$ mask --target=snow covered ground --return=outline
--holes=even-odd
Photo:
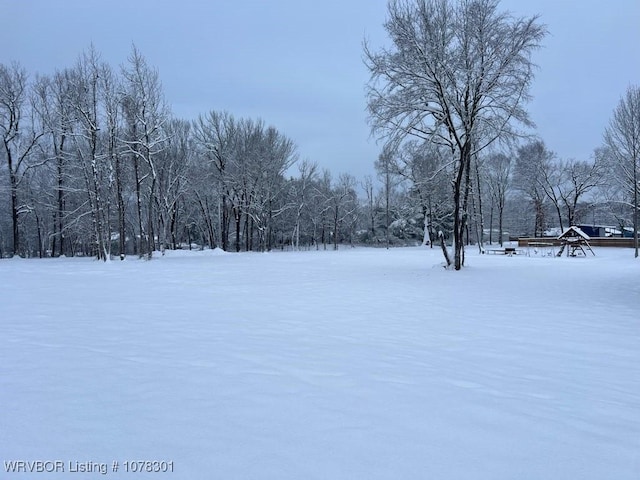
[[[0,478],[95,478],[104,464],[108,478],[239,479],[583,479],[638,480],[640,474],[640,266],[629,249],[596,249],[597,257],[566,258],[484,255],[468,249],[468,267],[460,272],[444,271],[438,249],[417,248],[268,253],[173,252],[149,262],[132,259],[104,264],[86,259],[0,260]],[[174,469],[173,473],[125,473],[126,462],[166,461],[150,468]],[[58,473],[18,473],[20,462],[58,462]]]

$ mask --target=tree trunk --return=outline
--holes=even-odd
[[[236,236],[235,241],[235,246],[236,252],[241,252],[241,222],[242,218],[241,217],[241,213],[238,207],[234,207],[235,225]]]
[[[558,216],[560,231],[562,233],[564,232],[561,210],[557,202],[554,202],[554,206],[556,210],[556,212]]]
[[[178,208],[175,204],[171,211],[170,220],[170,226],[171,248],[173,250],[177,250],[177,216]]]
[[[639,209],[638,200],[638,171],[637,163],[634,158],[633,176],[634,188],[634,211],[633,215],[634,231],[634,240],[635,258],[637,258],[639,254],[638,235],[638,207]]]
[[[386,244],[386,248],[389,249],[390,247],[390,234],[389,230],[390,226],[390,175],[388,161],[385,164],[385,207],[386,225],[385,232]]]
[[[544,214],[544,207],[543,203],[540,199],[534,200],[534,207],[536,214],[534,230],[534,237],[539,237],[543,236],[545,223]]]
[[[38,254],[38,258],[44,258],[45,255],[44,250],[44,245],[42,231],[43,228],[41,224],[40,217],[35,209],[34,215],[35,213],[36,227],[37,234]]]
[[[9,163],[10,175],[11,203],[11,210],[13,242],[13,250],[12,255],[20,254],[21,247],[20,243],[19,224],[18,204],[17,187],[17,179],[15,174],[12,170],[11,162]]]
[[[118,214],[119,249],[119,254],[120,260],[124,260],[126,255],[126,241],[125,218],[125,206],[122,188],[122,176],[120,160],[120,156],[116,153],[115,158],[115,168],[116,176],[115,180],[116,186],[116,198]]]
[[[247,212],[245,215],[245,225],[244,229],[245,237],[245,251],[251,251],[251,238],[252,234],[251,229],[250,223],[251,225],[251,218],[247,211],[249,211],[248,206],[245,206]]]
[[[136,197],[137,215],[139,236],[137,244],[138,246],[138,254],[141,258],[144,254],[144,247],[143,249],[144,242],[144,236],[142,222],[142,209],[141,186],[140,172],[138,155],[134,155],[134,170],[136,186]]]
[[[452,263],[445,243],[444,237],[444,235],[442,231],[441,230],[438,235],[440,241],[440,245],[448,267]]]
[[[334,227],[333,232],[334,246],[334,250],[338,250],[338,234],[339,212],[339,208],[336,204],[336,206],[334,210],[334,223],[333,227]]]
[[[463,170],[463,166],[461,163],[458,173],[454,182],[454,214],[453,237],[454,267],[457,271],[462,267],[461,252],[463,244],[464,225],[464,221],[462,217],[461,194],[461,187]]]
[[[489,234],[489,244],[492,245],[493,241],[493,225],[494,205],[494,201],[492,200],[490,208],[490,212],[489,219],[490,223]]]
[[[273,237],[273,207],[272,200],[269,200],[269,206],[267,224],[266,233],[267,237],[266,239],[267,243],[266,248],[267,252],[272,250],[273,242],[272,235]]]
[[[454,230],[453,234],[454,270],[460,270],[464,264],[464,237],[466,226],[467,215],[465,210],[467,203],[469,191],[469,184],[471,156],[471,147],[468,141],[463,146],[460,152],[458,171],[454,180]],[[464,195],[463,192],[463,185],[464,187]]]
[[[498,211],[499,219],[499,244],[502,248],[503,244],[503,219],[504,207],[504,203],[502,200],[499,204],[499,213]]]
[[[479,237],[478,239],[480,252],[483,252],[484,248],[484,238],[483,240],[484,232],[484,220],[482,199],[481,188],[481,178],[478,163],[476,159],[475,165],[476,181],[478,203],[479,227]]]
[[[153,208],[156,181],[156,177],[154,173],[152,173],[152,177],[151,184],[149,192],[148,211],[147,227],[148,231],[147,254],[147,258],[150,260],[152,258],[155,247],[155,234],[153,226],[153,222],[154,218],[153,213],[154,209]]]
[[[423,205],[422,207],[422,211],[424,219],[424,226],[422,246],[426,246],[428,242],[430,245],[431,243],[430,228],[429,216],[427,208]]]
[[[65,135],[62,135],[59,147],[56,153],[57,161],[57,179],[57,205],[54,223],[54,231],[52,251],[52,256],[57,256],[64,255],[64,210],[64,153]],[[56,246],[58,250],[58,254],[56,254]]]
[[[6,141],[4,141],[10,184],[11,209],[12,231],[12,246],[11,257],[19,253],[20,245],[20,241],[18,219],[18,209],[17,186],[17,178],[14,171],[13,158],[11,149]]]
[[[223,251],[228,251],[229,247],[229,225],[230,219],[228,202],[226,193],[223,192],[221,196],[220,212],[220,221],[221,243]]]

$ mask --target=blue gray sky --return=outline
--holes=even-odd
[[[345,171],[360,178],[374,173],[373,166],[381,148],[371,136],[366,119],[365,85],[369,77],[362,60],[362,42],[366,37],[374,48],[387,40],[382,26],[386,15],[386,0],[183,0],[176,2],[153,0],[0,0],[0,63],[19,62],[32,74],[46,74],[71,65],[91,43],[114,68],[126,62],[133,43],[160,73],[166,98],[175,116],[191,120],[210,110],[227,110],[238,117],[261,118],[295,141],[301,158],[316,162],[335,176]],[[540,137],[562,158],[588,159],[601,142],[602,134],[614,107],[628,86],[640,84],[640,0],[527,0],[503,0],[500,6],[518,16],[538,14],[551,32],[534,59],[540,68],[532,91],[534,99],[528,106]]]

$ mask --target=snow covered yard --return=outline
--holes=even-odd
[[[258,254],[227,254],[212,252],[173,252],[149,262],[132,259],[104,264],[85,259],[0,260],[0,327],[0,453],[3,478],[82,478],[71,471],[78,465],[107,464],[109,478],[244,479],[596,479],[637,480],[640,476],[640,265],[627,249],[596,249],[597,258],[539,258],[480,255],[468,248],[468,267],[459,273],[440,269],[441,254],[437,249],[406,248]],[[7,473],[8,462],[60,461],[65,473]],[[174,473],[125,473],[124,461],[171,461]]]

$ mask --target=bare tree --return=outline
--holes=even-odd
[[[564,232],[564,226],[562,210],[561,185],[564,180],[563,176],[564,172],[561,163],[552,152],[551,162],[538,164],[539,171],[537,178],[540,187],[556,212],[560,231]]]
[[[102,126],[102,93],[101,76],[109,67],[102,63],[96,50],[92,46],[80,56],[71,76],[73,87],[71,104],[76,121],[71,136],[83,179],[87,196],[92,227],[94,250],[97,258],[105,261],[111,258],[111,193],[114,180],[112,158],[108,153],[101,136]]]
[[[156,156],[156,160],[158,175],[156,201],[156,211],[159,224],[158,231],[160,248],[163,253],[168,245],[172,250],[177,248],[178,215],[180,211],[180,205],[188,190],[188,172],[191,165],[192,152],[190,142],[190,135],[191,123],[184,120],[172,119],[165,124],[164,133],[167,140],[167,147]]]
[[[166,136],[163,127],[169,116],[169,110],[165,103],[158,72],[150,66],[137,48],[133,45],[127,66],[122,69],[125,85],[125,98],[130,126],[130,133],[125,142],[128,152],[137,160],[141,160],[146,168],[146,172],[141,175],[137,172],[137,184],[146,183],[147,203],[146,244],[140,254],[146,253],[147,259],[151,259],[155,246],[154,219],[154,210],[158,173],[155,162],[156,157],[166,146]],[[139,217],[142,212],[139,205]]]
[[[483,199],[483,177],[481,174],[481,168],[482,160],[478,154],[473,156],[472,166],[474,173],[473,185],[472,208],[472,212],[476,229],[476,237],[478,248],[480,253],[484,253],[484,222]]]
[[[206,163],[212,167],[213,180],[217,185],[218,195],[215,207],[205,202],[200,201],[201,207],[208,212],[213,208],[217,209],[220,240],[220,245],[226,252],[229,248],[229,233],[231,214],[231,184],[233,156],[237,149],[239,130],[238,123],[230,113],[211,111],[205,116],[200,115],[194,123],[194,139],[198,150],[204,158]]]
[[[379,175],[383,183],[384,207],[385,213],[385,240],[387,250],[390,246],[390,226],[392,221],[391,218],[391,200],[396,181],[394,178],[394,172],[398,170],[393,165],[394,159],[393,157],[394,153],[390,144],[387,144],[380,155],[375,165]]]
[[[432,244],[436,239],[436,232],[440,230],[450,231],[445,225],[450,214],[448,210],[450,197],[449,193],[450,183],[447,168],[449,166],[446,157],[438,146],[432,143],[417,140],[405,142],[397,155],[391,157],[390,167],[394,175],[410,183],[408,191],[409,197],[417,201],[417,206],[423,218],[423,245]],[[393,187],[399,182],[394,179]]]
[[[597,159],[591,162],[585,161],[570,160],[562,162],[555,158],[555,154],[547,149],[542,141],[534,141],[519,148],[514,170],[514,183],[517,188],[528,196],[534,207],[536,218],[534,231],[536,236],[544,231],[544,201],[548,201],[555,211],[561,232],[566,224],[570,226],[576,224],[579,203],[589,191],[601,183],[603,171],[602,162]]]
[[[318,250],[321,242],[324,250],[326,250],[331,231],[330,217],[331,209],[331,203],[333,196],[332,176],[329,170],[324,169],[315,186],[313,193],[313,210],[311,214],[311,220],[313,224],[315,243]]]
[[[300,250],[300,243],[301,223],[304,212],[309,209],[309,203],[311,200],[311,190],[314,182],[317,178],[317,164],[304,159],[298,166],[299,178],[293,187],[294,201],[296,205],[295,210],[294,228],[292,238],[296,250]]]
[[[633,221],[635,257],[639,256],[638,233],[638,211],[640,207],[638,203],[639,191],[640,150],[640,86],[630,86],[614,111],[604,135],[604,140],[611,163],[611,171],[615,180],[625,192],[633,212]]]
[[[555,155],[548,150],[542,141],[537,140],[528,143],[518,148],[514,167],[513,180],[514,188],[522,192],[530,201],[533,207],[535,218],[533,231],[535,236],[542,236],[546,227],[545,202],[547,198],[547,194],[544,187],[548,178],[550,178],[548,171],[552,166],[552,161]]]
[[[120,79],[108,64],[102,64],[99,75],[100,98],[103,106],[105,129],[103,135],[106,150],[105,154],[109,168],[109,188],[111,194],[115,193],[115,200],[117,216],[118,253],[120,260],[124,260],[126,253],[126,210],[125,195],[126,181],[125,177],[126,167],[124,163],[122,138],[123,134],[122,109],[122,87]],[[112,233],[110,228],[109,239]],[[108,212],[111,214],[111,207]],[[115,186],[115,192],[112,191]]]
[[[526,126],[531,125],[523,105],[534,76],[531,55],[546,34],[546,28],[539,24],[537,17],[513,18],[510,14],[499,12],[497,0],[390,0],[388,8],[388,18],[385,25],[393,46],[375,54],[365,43],[365,57],[371,76],[368,92],[368,105],[373,131],[397,143],[409,134],[443,146],[450,150],[453,169],[454,269],[459,270],[463,264],[463,238],[467,222],[465,207],[469,195],[471,160],[474,154],[504,135],[515,134],[514,126],[518,121]]]
[[[559,185],[559,192],[560,198],[565,208],[566,216],[569,227],[577,223],[579,211],[578,212],[579,203],[589,192],[602,183],[603,170],[603,166],[597,157],[592,162],[584,161],[570,160],[564,163],[562,167],[562,172],[563,180]]]
[[[372,243],[376,242],[376,223],[379,206],[379,198],[375,193],[373,178],[369,175],[367,175],[362,182],[361,186],[365,193],[366,199],[367,233],[368,240],[367,241]]]
[[[29,108],[29,88],[26,71],[19,64],[15,63],[10,66],[0,65],[0,136],[9,178],[10,201],[12,232],[12,246],[11,255],[20,254],[21,250],[19,220],[21,209],[18,190],[20,183],[24,176],[31,153],[44,132],[33,120],[30,114],[34,110]]]
[[[338,250],[338,243],[340,242],[343,229],[349,231],[347,227],[353,225],[353,217],[357,209],[357,201],[355,191],[356,181],[352,175],[343,173],[340,176],[337,184],[332,191],[329,201],[331,209],[332,228],[333,230],[332,234],[333,240],[334,250]],[[351,242],[353,232],[349,232]]]
[[[297,160],[296,146],[294,142],[281,133],[275,127],[271,126],[258,131],[257,143],[254,147],[255,153],[250,171],[254,188],[247,196],[250,200],[248,212],[257,228],[258,234],[258,245],[261,250],[271,250],[273,242],[274,218],[280,215],[290,207],[285,204],[279,204],[278,199],[282,197],[285,189],[284,174]]]
[[[498,222],[499,246],[503,246],[503,227],[504,213],[507,195],[510,187],[511,173],[511,157],[503,153],[495,153],[488,156],[485,163],[487,174],[488,185],[493,202],[498,211]],[[489,228],[493,228],[492,224]]]
[[[69,139],[72,132],[74,114],[72,102],[73,95],[72,74],[70,69],[56,72],[53,76],[43,76],[38,79],[35,86],[38,108],[47,139],[42,148],[50,150],[46,155],[51,158],[53,171],[49,175],[53,178],[52,187],[53,230],[51,236],[51,254],[53,257],[65,254],[66,248],[65,242],[66,208],[66,184],[70,177],[68,170],[69,156],[70,158]]]
[[[259,120],[235,119],[229,114],[213,112],[194,123],[171,119],[163,98],[158,75],[134,46],[127,63],[118,71],[103,63],[93,46],[81,54],[75,65],[28,83],[26,73],[19,65],[0,66],[0,188],[7,193],[0,212],[0,254],[75,255],[94,255],[107,261],[111,256],[111,246],[123,258],[130,250],[148,258],[156,248],[175,248],[184,241],[228,248],[232,234],[236,249],[268,249],[294,238],[297,249],[304,242],[317,243],[320,231],[323,244],[353,240],[360,216],[352,178],[341,177],[337,185],[332,185],[329,173],[319,180],[316,167],[310,163],[301,169],[301,178],[287,180],[284,175],[297,159],[295,144],[276,129]]]

